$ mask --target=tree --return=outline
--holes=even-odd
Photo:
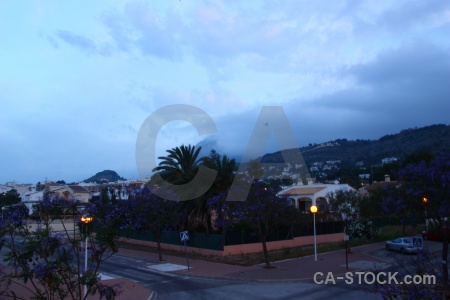
[[[257,160],[251,160],[248,165],[247,170],[248,174],[254,178],[256,180],[257,180],[263,177],[264,173],[264,169],[262,164]]]
[[[13,205],[21,202],[20,194],[18,193],[16,189],[12,189],[8,191],[7,192],[0,195],[0,208],[4,207],[5,206]]]
[[[278,226],[283,224],[289,220],[289,216],[292,208],[287,202],[286,199],[281,199],[277,197],[275,192],[262,182],[254,182],[251,187],[246,201],[242,201],[235,203],[236,207],[234,213],[238,222],[246,223],[251,228],[257,232],[262,244],[266,268],[271,268],[268,253],[267,245],[266,243],[269,236]]]
[[[375,274],[397,274],[396,278],[415,278],[417,275],[425,279],[420,282],[414,282],[414,284],[400,284],[394,280],[388,280],[384,282],[380,282],[376,280],[373,284],[365,286],[369,292],[377,292],[382,295],[382,299],[446,299],[445,295],[446,291],[441,288],[443,287],[433,283],[433,280],[440,277],[439,272],[436,267],[435,258],[434,254],[424,248],[424,251],[417,254],[417,256],[409,256],[403,255],[399,256],[395,256],[395,263],[386,268],[371,270]]]
[[[174,148],[166,151],[170,154],[168,156],[164,156],[158,157],[161,161],[158,166],[153,169],[153,172],[159,172],[162,177],[167,181],[173,184],[183,184],[188,182],[192,180],[196,174],[201,161],[199,154],[201,150],[201,147],[195,148],[196,147],[191,145],[187,146],[183,145],[182,146]]]
[[[45,184],[41,184],[40,180],[36,185],[36,191],[43,191],[45,188]]]
[[[109,203],[111,199],[110,198],[109,194],[108,187],[105,186],[101,188],[100,195],[100,199],[103,204],[105,204]]]
[[[337,190],[339,191],[329,193],[327,196],[329,205],[329,209],[331,210],[331,214],[337,218],[345,223],[349,221],[355,220],[358,216],[359,212],[358,208],[358,204],[360,200],[359,192],[351,190],[346,191],[342,190]]]
[[[419,213],[426,212],[427,221],[440,233],[443,241],[442,248],[442,275],[443,273],[442,283],[447,287],[449,283],[448,270],[448,262],[447,264],[449,242],[448,235],[449,231],[450,203],[450,153],[440,153],[428,162],[424,160],[417,163],[409,164],[399,171],[399,180],[401,184],[400,188],[402,193],[408,196],[406,203],[411,210]]]
[[[236,163],[235,159],[229,159],[226,155],[222,156],[212,149],[209,156],[202,158],[202,164],[206,167],[216,170],[217,174],[216,179],[212,188],[213,192],[217,194],[226,190],[227,190],[232,183],[234,179],[236,168]]]
[[[384,212],[393,215],[397,217],[402,225],[402,231],[404,235],[406,232],[406,224],[416,224],[419,222],[418,217],[418,208],[415,204],[414,198],[405,190],[405,186],[395,187],[389,186],[385,191],[389,194],[384,200],[382,204]]]
[[[436,285],[430,286],[431,285],[375,286],[376,289],[391,299],[401,296],[412,298],[435,299],[442,298],[443,293],[448,293],[449,288],[448,265],[447,261],[448,257],[448,246],[449,242],[448,237],[450,209],[450,153],[441,153],[434,156],[426,152],[419,152],[411,155],[405,159],[405,163],[399,171],[398,176],[399,185],[395,192],[391,194],[389,200],[394,207],[399,206],[397,213],[402,217],[408,217],[407,221],[412,222],[417,222],[417,216],[424,220],[433,228],[440,233],[443,241],[442,246],[441,271],[439,272],[430,256],[431,253],[418,253],[421,263],[413,273],[418,274],[428,273],[436,276],[437,281]],[[396,270],[401,269],[411,273],[407,268],[403,268],[403,263],[399,261],[395,268]]]
[[[229,189],[234,179],[236,168],[236,163],[234,159],[229,159],[226,155],[222,156],[212,149],[209,156],[202,158],[202,165],[206,167],[217,171],[217,174],[213,184],[209,190],[202,196],[194,200],[195,206],[191,211],[191,215],[202,221],[208,232],[212,231],[211,214],[211,209],[208,203],[209,199],[214,196],[222,193]]]
[[[199,169],[203,167],[218,171],[212,185],[205,193],[188,201],[184,201],[182,205],[182,209],[187,217],[187,221],[192,228],[198,224],[202,226],[209,232],[212,230],[211,217],[211,211],[208,205],[208,199],[213,196],[227,189],[232,184],[236,167],[236,163],[234,159],[230,159],[226,155],[222,156],[213,149],[207,157],[199,157],[200,147],[196,149],[193,145],[177,147],[167,151],[170,155],[158,158],[162,160],[159,164],[153,171],[157,171],[166,182],[175,185],[181,185],[190,182],[195,176]],[[152,178],[149,185],[171,190],[171,186]]]
[[[169,192],[172,188],[166,184],[180,185],[188,183],[194,178],[198,171],[202,161],[199,155],[201,147],[196,148],[195,146],[189,145],[187,146],[183,145],[166,151],[170,154],[166,156],[157,157],[162,161],[152,170],[157,172],[165,182],[161,182],[157,177],[153,176],[149,183],[150,186],[156,186]],[[208,219],[208,211],[202,198],[202,196],[190,200],[184,201],[181,208],[187,217],[185,226],[188,227],[188,220],[190,224],[194,224],[199,217],[203,222]]]
[[[361,180],[359,176],[360,171],[358,168],[348,167],[343,167],[326,178],[330,180],[338,178],[341,183],[346,183],[355,188],[359,188],[361,185]]]
[[[151,192],[148,188],[144,188],[137,196],[132,197],[128,200],[129,210],[131,213],[131,228],[140,232],[152,232],[156,239],[159,257],[159,260],[162,261],[161,236],[163,230],[176,229],[176,226],[180,218],[178,209],[179,203],[177,202],[163,199]]]
[[[113,227],[115,216],[109,215],[103,224],[101,219],[90,226],[96,233],[94,236],[92,230],[87,231],[92,249],[87,272],[83,272],[80,255],[79,242],[75,234],[75,226],[72,230],[66,227],[65,214],[76,209],[76,203],[62,199],[50,200],[46,197],[38,206],[36,219],[33,223],[27,220],[28,214],[23,210],[8,210],[0,226],[1,247],[4,252],[4,260],[7,264],[7,269],[2,272],[0,279],[5,288],[2,295],[19,299],[10,288],[12,284],[19,286],[30,294],[32,299],[85,299],[89,294],[93,295],[98,292],[101,298],[114,299],[118,292],[118,286],[107,286],[101,283],[98,271],[100,264],[108,253],[113,253],[117,250],[114,245],[112,236],[105,236],[102,227],[106,223],[109,228]],[[51,224],[56,220],[60,220],[63,230],[55,232]],[[87,296],[83,294],[83,286],[87,288]]]
[[[362,218],[366,218],[381,217],[384,213],[383,206],[383,202],[388,195],[388,191],[381,187],[374,188],[373,194],[370,195],[361,199],[358,205],[359,210]]]

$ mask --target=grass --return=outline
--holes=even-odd
[[[423,225],[412,227],[414,226],[406,226],[405,229],[405,233],[403,233],[403,229],[402,226],[388,226],[381,228],[381,232],[377,240],[382,241],[390,240],[403,236],[411,236],[416,235],[420,233],[424,230],[425,226]]]
[[[260,253],[255,253],[226,256],[206,256],[195,253],[190,253],[189,256],[193,259],[201,259],[216,262],[244,266],[249,266],[264,263],[264,257],[262,252]],[[388,240],[403,236],[415,235],[423,231],[421,226],[417,227],[407,226],[405,234],[403,235],[402,226],[388,226],[381,228],[380,237],[370,241],[350,241],[349,246],[354,247],[370,243],[379,242]],[[314,245],[307,245],[305,246],[269,251],[269,258],[270,262],[307,256],[314,255]],[[345,242],[344,241],[316,245],[318,253],[321,253],[345,249]],[[157,248],[144,245],[133,244],[126,241],[120,246],[124,248],[151,252],[153,253],[157,253]],[[163,259],[165,254],[166,255],[185,257],[185,253],[180,251],[168,250],[163,250]]]

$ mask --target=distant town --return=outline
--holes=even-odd
[[[127,180],[119,176],[116,172],[109,170],[105,170],[91,177],[92,182],[81,182],[66,184],[64,180],[53,181],[47,180],[35,184],[29,183],[6,182],[5,184],[0,184],[0,195],[4,196],[10,191],[16,191],[22,202],[29,210],[31,214],[33,210],[33,206],[44,198],[46,192],[49,198],[59,198],[69,200],[74,200],[81,203],[87,203],[94,198],[101,196],[102,191],[108,194],[109,199],[126,200],[131,196],[142,190],[145,186],[148,180]],[[338,179],[320,183],[315,178],[309,177],[302,179],[302,175],[300,171],[303,167],[303,164],[290,163],[286,163],[280,175],[268,176],[269,180],[280,178],[287,178],[290,180],[285,181],[281,189],[286,189],[290,186],[315,186],[319,185],[323,186],[334,185],[343,188]],[[335,161],[315,162],[309,168],[310,174],[317,174],[321,175],[323,171],[338,170],[342,161],[336,160]],[[364,187],[368,186],[372,175],[368,173],[363,173],[358,175],[362,183],[362,194],[366,193]],[[395,156],[381,159],[381,165],[392,163],[398,160]],[[304,202],[295,203],[297,208],[300,206],[306,211],[308,203]],[[321,192],[323,198],[327,192],[328,193],[337,189],[333,187]],[[345,183],[345,189],[354,189],[346,183]],[[390,182],[390,176],[386,173],[386,180]],[[285,192],[284,195],[290,194]],[[102,178],[102,175],[107,178]]]

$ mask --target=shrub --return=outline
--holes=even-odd
[[[365,219],[357,219],[359,220],[352,221],[349,225],[345,227],[345,231],[350,237],[350,239],[355,240],[371,240],[375,238],[380,234],[380,230],[374,225],[372,221]]]

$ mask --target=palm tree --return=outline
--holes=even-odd
[[[196,148],[195,146],[189,145],[187,146],[183,145],[166,151],[169,155],[158,157],[161,161],[158,166],[151,171],[158,173],[166,183],[174,185],[181,185],[189,183],[196,175],[202,161],[199,157],[201,147]],[[195,219],[201,214],[198,213],[199,209],[199,202],[198,197],[184,202],[180,207],[187,219],[185,221],[185,227],[187,227],[188,223],[193,224]],[[156,185],[161,187],[165,185],[165,183],[154,176],[151,180],[150,185]]]
[[[188,146],[183,145],[166,151],[170,154],[166,156],[158,157],[161,161],[158,166],[152,170],[158,172],[165,181],[174,185],[181,185],[190,182],[195,176],[201,166],[218,171],[217,175],[213,184],[206,193],[193,199],[183,203],[182,208],[188,217],[189,224],[194,224],[196,220],[201,222],[208,232],[212,229],[211,222],[211,211],[208,205],[208,200],[211,196],[224,191],[232,184],[234,177],[234,173],[236,169],[236,163],[234,159],[230,159],[225,155],[222,157],[213,149],[208,157],[198,158],[202,147]]]
[[[235,159],[229,159],[226,155],[222,156],[213,149],[208,157],[202,158],[203,165],[209,168],[216,170],[218,173],[214,184],[213,191],[214,193],[223,192],[232,184],[234,177],[236,169],[236,164]]]
[[[211,210],[208,204],[208,199],[215,195],[217,195],[222,192],[224,192],[229,188],[233,181],[236,169],[236,164],[235,159],[229,159],[226,155],[222,156],[212,149],[209,156],[202,158],[203,166],[217,171],[217,175],[213,185],[208,191],[208,192],[201,197],[196,199],[197,205],[195,212],[198,219],[200,219],[205,226],[208,232],[212,230],[211,217]]]
[[[183,145],[182,146],[174,148],[166,151],[170,154],[167,156],[162,156],[157,158],[162,160],[157,167],[156,167],[151,171],[155,172],[159,172],[162,177],[167,181],[173,184],[183,184],[188,182],[192,180],[195,176],[198,170],[201,161],[198,156],[200,151],[201,151],[201,147],[195,148],[196,147],[191,145],[187,146]]]

